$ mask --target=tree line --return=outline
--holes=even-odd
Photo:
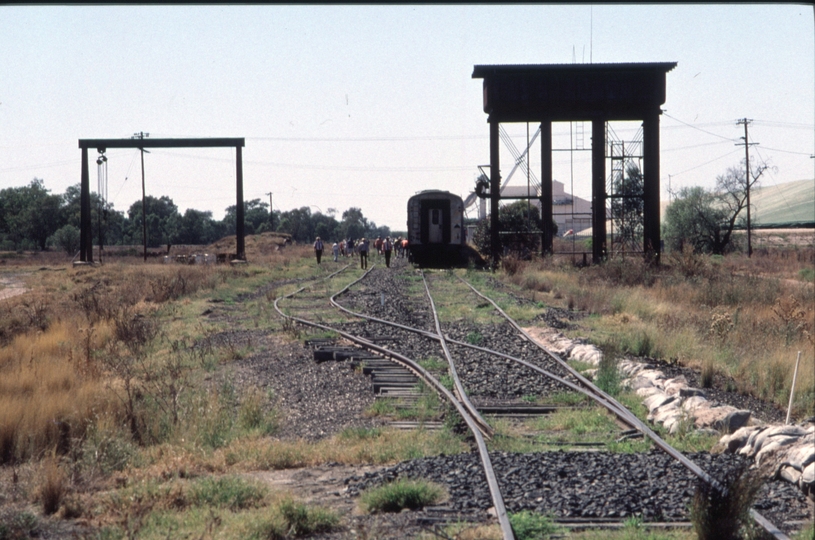
[[[222,220],[213,219],[212,212],[189,208],[182,214],[171,198],[147,196],[144,200],[144,213],[141,200],[134,202],[126,212],[115,210],[111,203],[104,203],[96,193],[91,193],[91,216],[94,244],[101,242],[104,246],[125,245],[142,245],[145,226],[147,246],[151,248],[170,247],[174,245],[207,245],[236,232],[236,205],[228,206]],[[70,187],[61,195],[51,193],[46,187],[43,180],[35,178],[28,186],[0,189],[0,251],[62,250],[73,255],[79,248],[81,200],[81,188],[79,184]],[[337,210],[328,208],[326,215],[321,212],[312,213],[309,206],[285,211],[275,210],[270,213],[268,204],[257,199],[244,202],[244,230],[247,235],[272,231],[290,234],[294,242],[309,243],[318,235],[325,241],[337,241],[343,238],[390,236],[390,228],[378,225],[364,216],[361,209],[353,207],[342,212],[340,219],[336,219]]]

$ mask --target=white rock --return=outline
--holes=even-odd
[[[694,396],[684,400],[682,404],[682,409],[690,413],[699,408],[705,406],[709,406],[709,401],[703,397],[699,396]]]
[[[793,436],[777,436],[770,439],[770,442],[765,443],[755,455],[755,460],[757,465],[761,465],[763,458],[773,453],[778,451],[781,447],[795,442],[798,438]]]
[[[624,382],[624,386],[636,391],[642,388],[655,388],[654,384],[649,379],[639,376],[633,379],[628,379],[627,382]]]
[[[681,388],[688,388],[688,382],[684,376],[681,376],[671,379],[665,381],[664,386],[664,390],[667,394],[672,395],[679,394]]]
[[[802,474],[800,479],[802,484],[810,486],[815,484],[815,462],[808,465],[804,470]]]
[[[777,426],[772,426],[765,430],[756,437],[752,444],[752,445],[756,452],[759,452],[769,440],[780,436],[791,436],[800,437],[806,435],[806,430],[800,426],[790,425],[781,425]]]
[[[649,412],[653,412],[654,410],[668,402],[676,399],[676,396],[669,396],[663,392],[659,392],[649,397],[643,402],[645,406],[649,409]]]
[[[596,346],[580,344],[573,347],[569,354],[570,359],[588,363],[595,366],[599,365],[602,359],[602,353]]]
[[[635,391],[635,392],[639,397],[646,398],[658,393],[664,393],[660,389],[654,386],[650,386],[646,387],[640,388]]]

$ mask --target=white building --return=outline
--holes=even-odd
[[[553,179],[553,217],[558,227],[558,236],[563,236],[569,231],[576,232],[591,228],[592,221],[591,214],[591,202],[565,192],[565,185],[561,182]],[[536,206],[540,213],[540,192],[533,187],[528,190],[527,186],[505,186],[502,192],[502,197],[524,197],[530,194],[535,197],[530,202]],[[513,201],[504,200],[505,205]]]

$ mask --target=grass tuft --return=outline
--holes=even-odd
[[[442,487],[424,480],[415,480],[399,479],[393,482],[368,490],[361,495],[360,503],[364,511],[368,513],[391,512],[399,512],[404,509],[415,510],[441,501],[445,496],[445,492]]]
[[[42,477],[39,489],[39,498],[42,505],[44,514],[49,515],[56,513],[60,505],[68,491],[68,481],[67,476],[63,470],[59,467],[57,460],[53,458],[49,458],[43,462]]]
[[[544,515],[529,511],[523,511],[515,514],[510,514],[509,518],[516,540],[541,540],[553,537],[553,535],[560,533],[560,529],[555,523],[551,516]]]
[[[751,518],[749,511],[762,484],[760,476],[744,468],[735,472],[725,481],[726,493],[721,492],[705,482],[700,481],[695,492],[691,508],[691,521],[699,540],[714,540],[752,537],[756,525]]]

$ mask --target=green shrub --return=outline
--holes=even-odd
[[[558,533],[559,529],[553,520],[551,516],[542,515],[529,511],[523,511],[518,513],[509,515],[509,519],[515,535],[516,540],[540,540],[549,538],[553,535]]]
[[[811,282],[815,281],[815,269],[811,268],[806,268],[799,270],[798,275],[799,279],[803,281]]]
[[[414,480],[398,479],[393,482],[367,491],[362,494],[360,501],[363,508],[367,513],[388,512],[398,512],[406,508],[413,510],[434,504],[442,499],[445,495],[444,489],[440,486],[423,480]]]
[[[266,488],[238,477],[222,477],[220,478],[204,478],[196,482],[190,490],[189,499],[191,503],[200,506],[215,506],[233,511],[261,507],[267,492]]]
[[[310,535],[316,533],[329,531],[335,527],[339,521],[338,515],[328,510],[320,508],[310,508],[304,504],[289,500],[286,500],[280,506],[280,511],[287,525],[288,530],[290,534],[296,537]]]
[[[617,368],[617,360],[607,355],[603,355],[593,383],[599,388],[611,396],[615,396],[619,394],[621,390],[621,377]]]
[[[249,538],[271,540],[282,540],[309,536],[315,534],[329,532],[336,528],[339,523],[339,516],[333,511],[317,507],[310,507],[305,504],[286,498],[273,508],[272,513],[268,518],[253,526],[254,531]]]

